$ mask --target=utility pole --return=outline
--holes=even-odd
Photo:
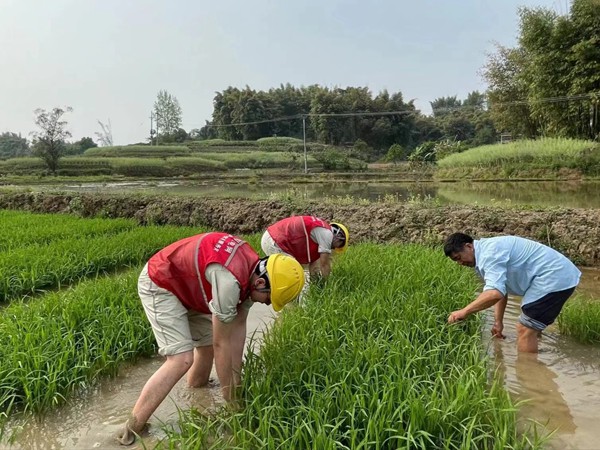
[[[304,156],[304,173],[307,174],[307,157],[306,138],[306,116],[304,115],[302,116],[303,124],[303,136]]]
[[[160,145],[159,144],[159,116],[158,111],[155,112],[156,118],[156,146]]]
[[[150,145],[152,145],[153,141],[154,128],[153,127],[153,119],[154,115],[152,110],[151,112],[150,121],[151,121],[150,126]]]

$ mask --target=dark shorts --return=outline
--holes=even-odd
[[[522,307],[522,313],[519,319],[520,323],[530,328],[541,331],[554,322],[568,298],[573,294],[575,287],[561,291],[553,292],[548,294],[537,300]]]

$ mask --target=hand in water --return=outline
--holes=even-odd
[[[127,446],[131,445],[135,442],[137,434],[139,434],[139,432],[134,431],[136,427],[135,426],[135,420],[130,418],[125,423],[122,429],[118,433],[116,437],[117,441],[122,445]]]
[[[121,431],[117,434],[116,438],[119,443],[120,444],[126,446],[132,445],[135,441],[136,435],[129,428],[126,424]]]
[[[503,329],[503,323],[501,322],[495,322],[492,328],[491,327],[491,332],[492,336],[501,339],[505,339],[505,337],[502,333]]]

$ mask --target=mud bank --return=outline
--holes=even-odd
[[[334,219],[347,225],[354,241],[418,243],[430,245],[440,244],[447,235],[456,231],[462,231],[477,237],[512,234],[530,238],[551,246],[562,252],[580,265],[600,266],[600,209],[532,209],[522,210],[480,206],[437,206],[426,204],[397,204],[375,203],[368,205],[341,205],[310,203],[296,204],[278,201],[256,201],[243,199],[227,200],[222,199],[93,194],[64,194],[9,192],[0,194],[0,208],[25,210],[38,212],[71,213],[86,217],[134,218],[141,224],[168,224],[189,226],[202,225],[217,230],[240,234],[260,232],[276,220],[295,214],[311,214],[330,220]]]

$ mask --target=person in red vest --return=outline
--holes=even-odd
[[[159,347],[159,354],[166,356],[166,361],[145,384],[128,420],[116,438],[123,445],[131,445],[150,417],[180,379],[186,372],[188,386],[195,387],[207,385],[214,361],[225,401],[235,400],[235,390],[240,384],[240,374],[246,334],[246,321],[252,301],[270,305],[277,312],[300,294],[304,284],[303,267],[292,257],[280,254],[269,256],[261,259],[248,243],[233,235],[219,232],[209,232],[177,241],[152,256],[142,271],[138,283],[138,292]]]
[[[347,249],[349,240],[349,233],[347,228],[340,223],[335,222],[329,223],[315,216],[293,216],[279,221],[268,227],[262,237],[261,246],[266,255],[271,255],[279,253],[287,254],[294,257],[300,264],[309,265],[309,271],[311,276],[320,274],[325,279],[331,272],[331,255],[332,251],[343,253]]]

